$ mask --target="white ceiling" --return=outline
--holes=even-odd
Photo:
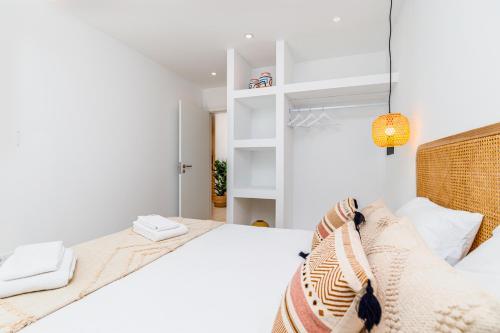
[[[306,60],[371,52],[385,49],[387,42],[389,0],[181,0],[59,0],[54,2],[90,25],[114,37],[204,88],[225,85],[225,49],[233,46],[256,67],[268,65],[274,60],[274,40],[285,39],[295,52],[296,59]],[[249,41],[243,37],[246,32],[251,32],[256,36]],[[342,17],[339,23],[332,22],[335,16]],[[216,77],[211,77],[210,72],[218,72]]]

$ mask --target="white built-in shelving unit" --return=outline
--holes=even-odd
[[[322,105],[335,106],[344,106],[356,104],[381,103],[386,100],[389,86],[389,73],[372,75],[327,79],[308,82],[294,82],[294,63],[292,54],[284,41],[276,41],[274,62],[264,67],[253,68],[250,59],[244,59],[234,48],[227,51],[227,100],[229,133],[228,156],[228,207],[227,218],[229,223],[249,224],[258,219],[264,219],[274,227],[285,228],[292,224],[291,203],[292,189],[291,174],[292,170],[291,147],[293,138],[292,129],[287,126],[290,108]],[[248,89],[249,80],[254,77],[258,77],[261,71],[270,72],[273,77],[273,87]],[[399,78],[397,73],[392,73],[393,84],[397,83]]]

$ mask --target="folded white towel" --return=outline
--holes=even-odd
[[[157,231],[146,227],[142,224],[134,221],[133,226],[133,231],[153,241],[159,241],[179,236],[188,233],[188,228],[184,224],[180,224],[177,228],[172,229],[163,231]]]
[[[10,297],[10,296],[36,291],[60,288],[66,286],[69,282],[72,279],[76,264],[76,257],[75,257],[72,249],[65,249],[64,257],[58,270],[52,272],[44,273],[24,278],[7,281],[0,281],[0,298]]]
[[[148,215],[146,216],[139,216],[136,222],[140,223],[150,229],[158,231],[162,231],[174,229],[182,225],[174,220],[163,217],[159,215]]]
[[[2,266],[0,266],[0,280],[8,281],[54,271],[58,269],[64,256],[65,249],[61,241],[57,241],[55,242],[40,243],[21,246],[17,247],[12,255],[8,257]]]

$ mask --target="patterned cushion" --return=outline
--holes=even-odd
[[[381,200],[362,210],[367,222],[361,226],[362,243],[379,289],[378,297],[383,309],[381,322],[372,332],[500,332],[500,303],[491,296],[482,291],[479,286],[467,280],[456,270],[431,252],[409,220],[395,216],[387,209]]]
[[[294,332],[308,332],[313,333],[332,332],[359,332],[364,327],[364,322],[357,315],[360,299],[365,293],[369,280],[373,281],[373,277],[361,245],[359,235],[355,227],[354,222],[350,221],[332,232],[330,236],[323,240],[299,268],[294,275],[286,290],[273,327],[273,333]]]
[[[313,236],[312,245],[312,251],[316,248],[321,241],[330,235],[333,231],[341,226],[348,221],[353,220],[357,206],[357,201],[353,198],[350,197],[339,202],[332,207],[321,220],[317,226],[315,232]]]

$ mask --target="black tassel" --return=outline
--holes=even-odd
[[[306,253],[302,251],[298,254],[301,258],[306,259],[307,259],[307,258],[309,255],[309,253]]]
[[[354,202],[355,209],[358,209],[358,205],[357,200],[353,198],[353,202]]]
[[[369,279],[368,282],[365,295],[363,295],[360,301],[358,311],[358,317],[364,321],[366,329],[369,333],[374,326],[379,324],[381,320],[382,310],[380,304],[374,294],[373,289],[371,285],[371,281]]]
[[[360,230],[359,229],[361,224],[365,222],[365,218],[363,214],[359,212],[356,211],[355,213],[354,220],[353,218],[355,225],[356,229],[358,232],[359,234]]]

